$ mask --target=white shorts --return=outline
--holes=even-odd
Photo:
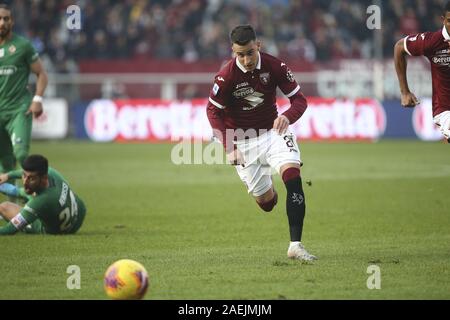
[[[433,118],[435,124],[439,126],[439,129],[446,139],[450,139],[450,111],[444,111]]]
[[[240,165],[235,166],[238,173],[241,179],[247,187],[248,193],[254,196],[260,196],[267,192],[272,186],[272,181],[271,176],[274,170],[279,173],[282,166],[289,163],[301,165],[300,150],[297,144],[295,135],[288,130],[284,135],[280,135],[273,130],[271,130],[255,138],[245,140],[236,142],[237,149],[241,152],[244,158],[244,166]]]

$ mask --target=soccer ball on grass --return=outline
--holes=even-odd
[[[118,300],[133,300],[142,299],[146,293],[148,286],[148,273],[143,265],[133,260],[127,259],[123,259],[117,261],[110,265],[106,271],[104,278],[104,286],[106,293],[110,298]]]

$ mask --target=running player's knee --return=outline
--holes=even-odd
[[[295,179],[300,177],[300,169],[296,167],[288,167],[290,168],[285,169],[282,174],[282,179],[284,183],[285,183],[290,180]]]
[[[277,204],[278,196],[275,190],[274,192],[274,197],[270,200],[266,202],[263,203],[257,202],[261,209],[265,211],[265,212],[269,212],[272,211],[276,204]]]

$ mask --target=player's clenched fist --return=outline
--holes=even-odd
[[[274,129],[281,135],[285,133],[289,126],[289,121],[287,117],[283,115],[280,116],[274,120],[273,129]]]
[[[404,107],[410,107],[408,108],[414,107],[420,103],[419,101],[413,93],[409,92],[405,94],[402,94],[401,97],[401,105]]]

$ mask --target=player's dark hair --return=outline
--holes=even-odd
[[[41,155],[31,155],[24,159],[22,166],[23,170],[31,172],[37,172],[40,176],[48,174],[48,159]]]
[[[5,3],[0,3],[0,9],[4,9],[9,11],[12,12],[12,11],[9,5]]]
[[[239,45],[244,45],[248,44],[251,40],[256,40],[256,34],[252,26],[250,25],[239,25],[232,30],[230,34],[230,38],[232,43],[235,43]]]
[[[447,2],[444,8],[443,13],[444,18],[446,14],[448,12],[450,12],[450,1],[447,1]]]

